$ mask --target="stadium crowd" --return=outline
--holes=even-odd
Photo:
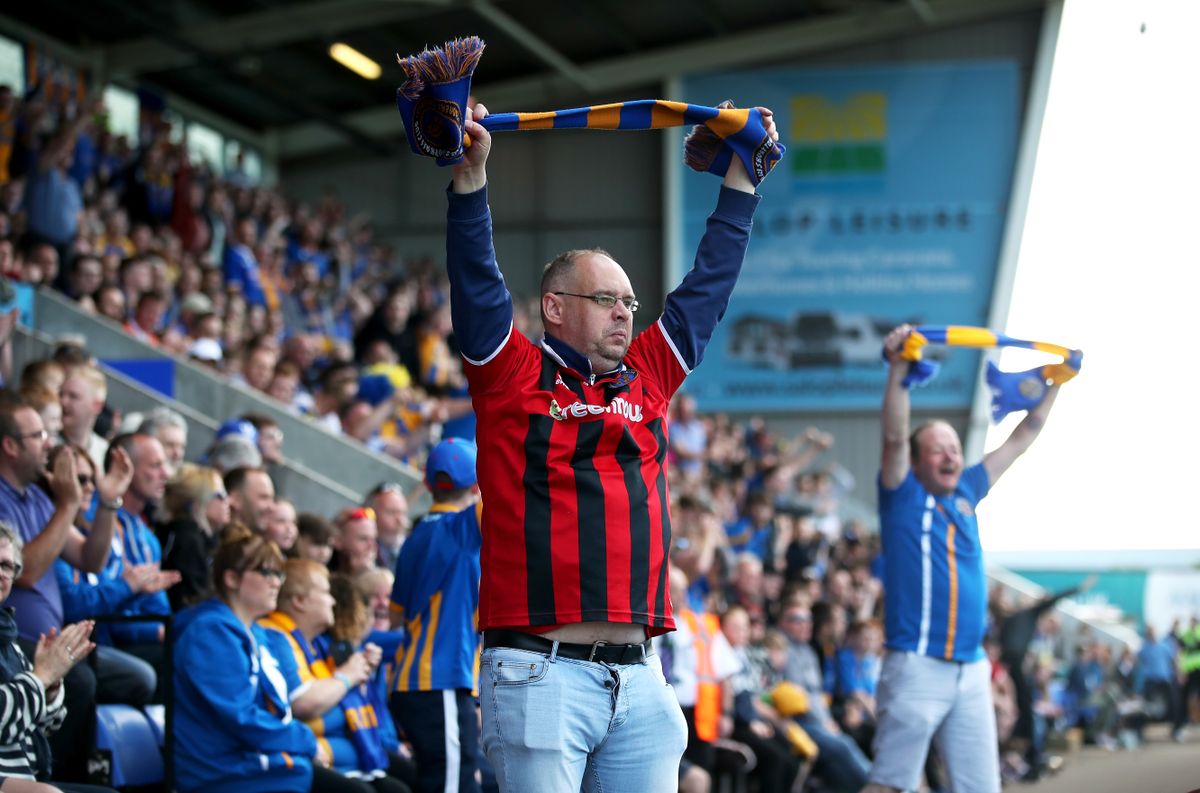
[[[34,672],[1,658],[0,701],[21,697],[38,722],[0,747],[0,777],[87,782],[97,702],[146,705],[175,685],[178,789],[242,790],[424,790],[409,734],[396,726],[389,700],[415,663],[404,647],[421,623],[394,617],[395,572],[411,527],[408,503],[419,495],[391,483],[365,483],[362,504],[335,515],[298,514],[269,471],[284,459],[282,431],[266,416],[228,416],[205,460],[184,460],[188,423],[170,409],[129,416],[108,403],[105,377],[85,348],[67,341],[48,359],[10,370],[15,300],[5,279],[0,296],[0,574],[11,583],[15,639]],[[70,109],[0,87],[0,272],[7,279],[56,289],[147,343],[205,364],[326,427],[422,468],[441,437],[472,438],[472,415],[450,326],[445,278],[432,259],[402,260],[331,196],[314,206],[289,202],[280,191],[253,184],[236,168],[223,174],[193,163],[159,118],[147,117],[139,146],[99,127],[96,105]],[[780,438],[761,421],[703,414],[686,393],[675,401],[670,433],[673,494],[672,594],[680,630],[655,640],[691,728],[679,789],[706,792],[722,774],[758,791],[859,790],[869,770],[883,639],[878,536],[843,508],[856,483],[836,461],[834,437],[816,429]],[[1066,647],[1052,611],[995,592],[992,605],[993,693],[1006,780],[1031,779],[1056,768],[1050,737],[1076,727],[1098,745],[1133,747],[1146,720],[1167,717],[1181,737],[1190,696],[1200,692],[1200,630],[1194,621],[1118,654],[1098,639]],[[536,311],[518,305],[515,322],[535,337]],[[942,786],[935,752],[925,768],[931,790]],[[415,658],[417,690],[432,657]],[[174,668],[167,668],[163,642],[174,637]],[[94,650],[76,626],[94,621]],[[448,599],[445,612],[470,606]]]

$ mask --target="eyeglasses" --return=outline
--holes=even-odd
[[[594,294],[590,295],[557,291],[552,293],[556,295],[573,296],[590,300],[602,307],[612,309],[619,300],[631,313],[637,311],[640,306],[639,300],[630,297],[622,298],[608,294]]]
[[[78,475],[77,480],[81,488],[86,488],[95,484],[95,477],[88,475]]]
[[[15,434],[8,436],[21,441],[32,438],[36,438],[43,443],[48,439],[49,435],[48,430],[44,428],[39,430],[21,434]]]
[[[20,576],[24,566],[18,562],[5,560],[0,562],[0,572],[6,575],[13,580]]]
[[[263,566],[251,569],[250,571],[258,574],[264,577],[271,578],[281,582],[285,579],[286,575],[284,570],[277,568]]]

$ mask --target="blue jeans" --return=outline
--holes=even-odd
[[[848,734],[829,731],[820,718],[810,712],[795,719],[818,746],[819,754],[812,772],[830,787],[846,793],[856,793],[867,784],[867,776],[872,763]]]
[[[673,688],[665,682],[658,656],[648,656],[643,663],[616,665],[563,658],[555,655],[495,646],[483,652],[480,671],[483,746],[503,793],[590,793],[634,791],[638,793],[673,793],[677,789],[679,761],[687,743],[687,727]]]

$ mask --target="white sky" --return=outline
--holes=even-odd
[[[1196,457],[1200,444],[1197,422],[1200,295],[1196,291],[1200,253],[1200,2],[1185,0],[1068,0],[1064,11],[1007,328],[1010,335],[1079,347],[1086,353],[1081,375],[1063,388],[1049,423],[1031,451],[1018,461],[979,509],[987,550],[1200,548],[1195,492],[1200,489]],[[1007,352],[1000,363],[1005,370],[1027,369],[1046,360]],[[1014,426],[1013,417],[988,433],[987,449],[994,448]]]

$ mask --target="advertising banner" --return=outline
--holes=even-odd
[[[728,311],[698,370],[689,377],[686,389],[697,397],[703,410],[763,411],[877,409],[885,372],[880,356],[882,338],[898,323],[986,325],[1017,145],[1019,122],[1019,74],[1014,62],[982,61],[822,69],[796,68],[686,78],[683,95],[693,103],[715,104],[726,98],[771,107],[787,150],[786,158],[758,188],[763,195],[747,259]],[[913,394],[914,405],[932,409],[967,408],[975,389],[979,354],[961,349],[946,357],[939,378]],[[682,168],[682,272],[686,272],[712,206],[710,177]]]

